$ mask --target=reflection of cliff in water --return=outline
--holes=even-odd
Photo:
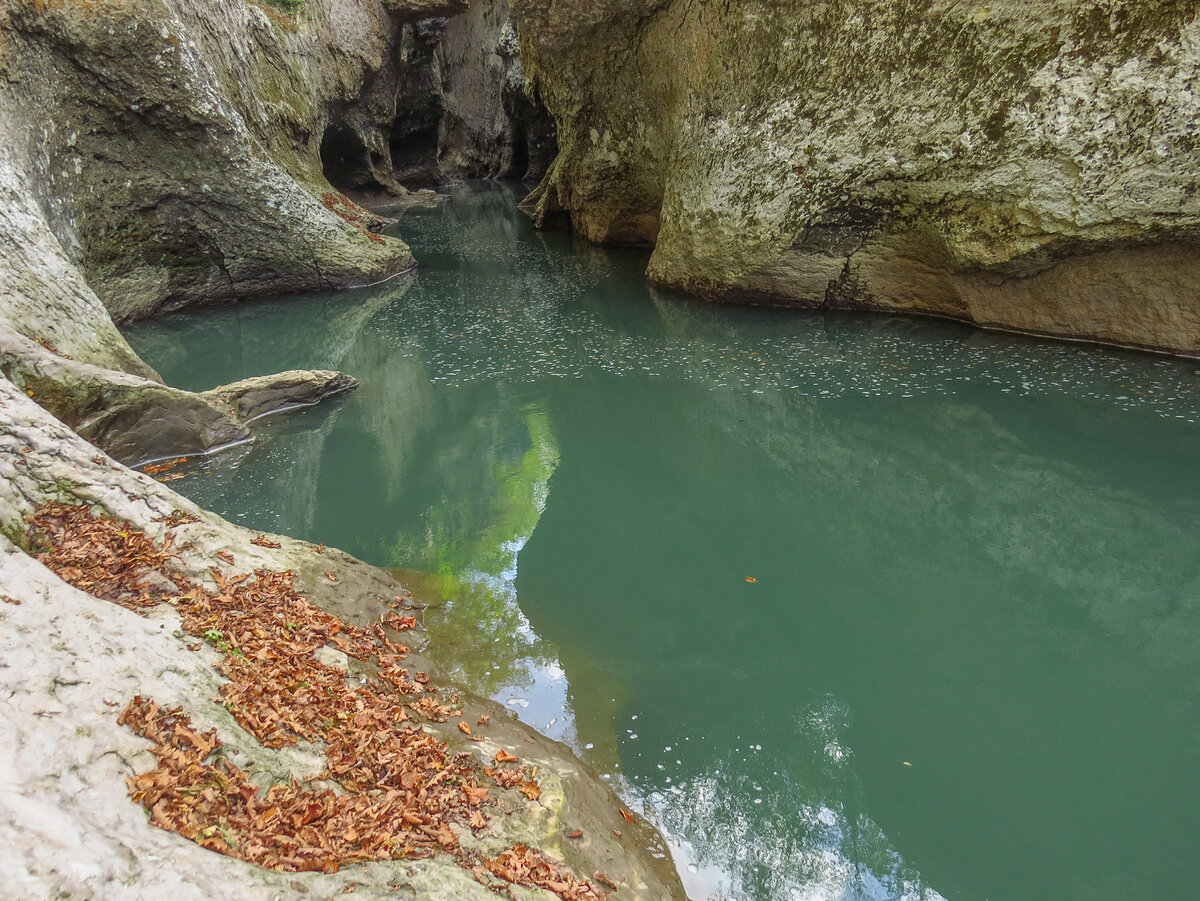
[[[1194,553],[1200,517],[1200,472],[1194,465],[1194,434],[1170,410],[1122,409],[1112,398],[1136,394],[1145,368],[1156,365],[1143,357],[1103,351],[1080,355],[1058,344],[1025,342],[948,324],[943,327],[893,318],[834,313],[816,320],[812,350],[822,371],[839,364],[859,371],[860,397],[832,405],[819,397],[796,398],[782,389],[749,396],[734,386],[739,370],[697,403],[712,410],[712,419],[732,443],[768,457],[780,473],[803,473],[805,481],[825,484],[820,496],[832,498],[820,531],[844,530],[835,540],[848,566],[886,570],[896,579],[940,565],[950,581],[973,556],[984,555],[1018,588],[1004,600],[1011,614],[1041,602],[1077,604],[1093,621],[1129,642],[1156,665],[1200,675],[1200,561]],[[717,311],[659,294],[655,304],[673,341],[711,355],[713,344],[733,339],[731,323]],[[1109,391],[1091,384],[1094,400],[1057,393],[1051,377],[1086,362],[1101,368],[1112,361]],[[996,383],[1008,378],[1025,391],[988,390],[965,384],[962,374],[976,367],[994,370]],[[781,369],[770,350],[741,329],[738,343],[771,370]],[[892,365],[912,373],[898,384],[881,376]],[[865,509],[855,498],[870,495],[869,517],[849,519],[846,513]],[[936,370],[931,379],[919,370],[923,358]],[[871,403],[871,395],[892,397],[893,403]],[[1045,396],[1034,404],[1024,399],[1040,390]],[[1177,361],[1161,361],[1167,371],[1180,369]],[[863,370],[881,375],[874,385]]]
[[[302,414],[249,454],[239,469],[184,488],[201,501],[267,526],[338,545],[379,564],[409,567],[428,600],[440,658],[476,689],[533,705],[519,712],[539,726],[570,713],[574,724],[553,726],[603,772],[621,771],[711,880],[753,897],[891,897],[934,887],[948,897],[1069,898],[1171,896],[1200,811],[1197,674],[1200,658],[1199,474],[1192,461],[1200,401],[1189,364],[989,334],[923,319],[721,309],[642,289],[642,252],[573,248],[569,236],[530,233],[504,188],[487,188],[439,209],[410,212],[405,236],[425,265],[402,300],[372,311],[339,366],[364,379],[336,412]],[[291,307],[277,337],[240,335],[250,357],[290,347]],[[288,357],[269,368],[317,363]],[[282,502],[272,480],[288,472]]]
[[[557,645],[568,676],[574,669],[556,594],[571,584],[570,632],[589,634],[588,649],[614,648],[611,666],[636,665],[629,679],[656,687],[631,699],[637,743],[624,746],[627,774],[645,794],[657,793],[671,833],[718,837],[695,852],[771,898],[816,878],[804,869],[839,848],[842,860],[877,860],[866,874],[889,885],[908,884],[880,831],[893,832],[887,809],[918,811],[932,823],[989,817],[1012,851],[973,865],[1034,898],[1038,877],[1008,869],[1005,859],[1051,859],[1042,872],[1071,872],[1075,888],[1061,897],[1108,897],[1129,871],[1169,872],[1171,851],[1139,825],[1150,816],[1170,835],[1189,836],[1197,825],[1194,794],[1144,768],[1168,747],[1199,767],[1195,680],[1200,653],[1200,561],[1195,554],[1200,476],[1187,465],[1193,433],[1176,419],[1111,403],[1126,372],[1094,387],[1095,401],[1056,400],[1050,386],[1030,386],[1023,398],[961,380],[976,361],[1000,379],[1037,377],[1005,359],[1007,340],[950,327],[927,347],[898,348],[896,329],[844,317],[811,320],[802,354],[776,359],[776,342],[724,313],[667,298],[658,303],[662,340],[673,360],[672,404],[657,403],[642,379],[585,378],[552,407],[588,409],[591,415],[556,418],[563,457],[552,504],[525,556],[520,598],[535,628]],[[947,892],[971,852],[942,836],[942,847],[904,846],[932,884]],[[812,384],[792,390],[804,373],[840,367],[863,389],[831,400]],[[1070,842],[1079,813],[1111,825],[1116,850]],[[810,713],[831,703],[847,717],[837,747],[826,749]],[[939,761],[939,780],[896,784],[895,771],[907,760]],[[672,763],[684,736],[715,748],[708,764]],[[1135,804],[1098,790],[1116,770],[1132,777]],[[1017,342],[1018,349],[1054,373],[1059,348]],[[993,760],[987,796],[956,768]],[[1030,803],[1039,796],[1061,799],[1030,823]],[[615,557],[641,578],[626,584],[606,564]],[[751,593],[766,585],[787,599],[784,609]],[[758,743],[772,756],[757,769],[744,761]],[[1096,447],[1140,449],[1117,462]],[[863,817],[865,793],[883,820]],[[774,475],[740,477],[747,463]],[[572,560],[570,579],[561,575],[560,560]]]
[[[384,373],[395,366],[386,347],[365,339],[365,327],[376,314],[402,299],[413,283],[411,277],[402,276],[370,290],[239,305],[221,310],[181,314],[171,318],[168,330],[151,323],[129,329],[129,338],[146,356],[160,361],[161,372],[171,385],[197,390],[259,374],[300,368],[341,370],[354,375]],[[261,421],[254,426],[257,441],[213,460],[210,473],[182,487],[202,505],[225,512],[228,517],[252,519],[257,527],[304,537],[317,535],[320,530],[318,486],[327,445],[351,396],[329,401],[314,410]],[[272,485],[269,509],[256,505],[256,492],[247,491],[246,476]],[[232,457],[246,471],[242,475],[233,468]],[[201,468],[211,468],[208,462],[198,461]]]

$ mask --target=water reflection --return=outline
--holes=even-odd
[[[402,283],[367,292],[210,312],[141,327],[130,338],[167,379],[197,387],[287,366],[335,366],[359,376],[363,387],[336,406],[281,420],[245,456],[175,484],[199,502],[250,524],[336,544],[380,565],[399,566],[427,602],[439,656],[460,678],[576,748],[662,822],[704,892],[760,899],[1188,897],[1200,873],[1189,845],[1200,824],[1200,730],[1196,729],[1200,654],[1200,468],[1195,467],[1199,383],[1193,365],[898,318],[719,309],[644,289],[639,253],[576,247],[569,237],[530,231],[504,189],[465,189],[445,208],[415,212],[401,225],[426,268]]]

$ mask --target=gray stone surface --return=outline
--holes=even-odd
[[[80,592],[63,582],[21,549],[25,515],[41,501],[89,503],[162,539],[165,516],[178,509],[198,519],[174,529],[180,568],[193,580],[211,583],[211,566],[232,574],[263,567],[294,570],[299,591],[357,625],[374,622],[403,587],[385,573],[338,551],[274,535],[278,549],[254,545],[256,534],[199,509],[166,487],[106,457],[0,378],[0,725],[0,863],[6,878],[0,896],[146,899],[331,897],[353,885],[356,896],[441,899],[496,898],[449,857],[348,867],[336,875],[276,873],[204,850],[179,836],[150,826],[143,808],[129,800],[123,778],[154,766],[147,743],[115,721],[135,693],[168,705],[181,704],[201,728],[215,728],[237,763],[260,782],[320,772],[324,762],[319,747],[268,751],[257,744],[214,699],[221,679],[211,667],[212,651],[190,652],[173,610],[156,608],[147,618]],[[468,717],[490,712],[495,724],[484,743],[467,742],[452,723],[430,728],[486,761],[500,746],[537,765],[544,795],[536,802],[505,800],[515,810],[478,836],[460,836],[473,849],[492,855],[515,842],[531,843],[585,875],[600,869],[623,886],[616,897],[651,901],[684,897],[670,865],[647,850],[661,845],[652,829],[623,822],[616,796],[563,746],[542,738],[491,702],[463,695]],[[412,663],[439,679],[434,663],[417,653]],[[517,898],[552,898],[549,893],[517,888]],[[426,644],[422,631],[404,634],[418,648]],[[577,825],[587,833],[584,841],[564,838]],[[233,555],[233,564],[215,557],[219,551]]]
[[[696,0],[513,0],[513,11],[533,88],[558,120],[561,154],[528,205],[542,225],[567,219],[588,240],[655,245],[648,273],[655,282],[716,300],[933,313],[983,325],[1200,354],[1200,159],[1195,124],[1200,116],[1200,22],[1195,4],[1161,4],[1140,0],[1101,6],[1082,0],[1025,0],[971,5],[870,0],[795,5],[768,0],[723,5]]]
[[[295,17],[241,0],[155,0],[82,4],[16,0],[0,9],[0,29],[5,35],[0,67],[0,122],[6,152],[69,262],[78,268],[118,322],[188,305],[361,283],[412,265],[407,248],[396,239],[375,239],[326,208],[321,197],[330,190],[321,173],[320,145],[333,105],[354,100],[366,80],[385,64],[391,37],[401,26],[391,8],[378,0],[309,0]]]

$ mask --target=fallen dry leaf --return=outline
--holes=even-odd
[[[260,744],[273,749],[310,741],[324,746],[327,770],[307,780],[278,783],[263,792],[223,753],[214,731],[199,732],[180,708],[168,709],[145,697],[132,699],[119,721],[154,744],[157,766],[128,780],[132,798],[146,808],[154,825],[173,831],[209,849],[278,871],[335,873],[345,865],[376,859],[419,858],[447,852],[472,869],[451,824],[485,829],[489,789],[478,784],[479,772],[468,754],[453,754],[445,743],[408,722],[409,699],[422,690],[402,664],[404,652],[377,628],[359,629],[298,595],[293,573],[265,569],[233,576],[211,568],[216,592],[188,580],[177,569],[169,545],[156,543],[135,527],[91,512],[87,506],[42,505],[30,517],[30,546],[40,561],[77,588],[137,611],[168,601],[180,618],[182,632],[224,651],[215,667],[225,679],[217,699]],[[488,871],[501,878],[553,891],[566,901],[600,901],[604,893],[533,850],[516,848],[487,863]],[[360,683],[346,680],[343,670],[321,663],[313,653],[329,644],[360,660],[376,660],[377,675]],[[520,766],[506,770],[484,768],[484,774],[505,788],[520,787],[529,797],[536,786]],[[444,721],[452,711],[426,694],[410,707],[427,717]],[[515,762],[517,757],[501,750],[496,762]]]
[[[324,570],[324,574],[329,581],[335,583],[339,581],[337,574],[332,571],[327,569],[328,570]]]
[[[497,763],[512,762],[516,762],[519,758],[516,756],[503,749],[499,749],[494,758]]]
[[[459,730],[468,736],[472,735],[472,731],[470,726],[465,722],[459,721],[458,726]]]
[[[583,835],[583,831],[580,829],[575,829],[567,833],[567,839],[580,839]]]
[[[261,534],[252,539],[250,543],[257,546],[274,549],[282,548],[279,542],[269,539],[265,534]]]

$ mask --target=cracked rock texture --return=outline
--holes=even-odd
[[[553,120],[533,95],[528,94],[518,39],[507,0],[491,0],[449,20],[438,50],[438,68],[443,74],[442,87],[443,114],[440,129],[440,167],[445,172],[468,176],[493,176],[537,181],[544,175],[558,150]]]
[[[390,576],[339,551],[274,535],[279,549],[254,545],[256,534],[205,512],[147,476],[130,471],[85,442],[0,378],[0,860],[5,876],[4,897],[162,899],[332,897],[351,887],[357,896],[444,899],[496,898],[448,856],[353,866],[333,875],[271,872],[203,849],[180,836],[151,826],[144,810],[128,798],[124,778],[155,766],[149,743],[116,722],[131,697],[139,693],[164,705],[182,705],[200,729],[215,728],[236,762],[260,785],[321,773],[325,761],[319,745],[268,751],[242,730],[215,697],[222,678],[210,666],[216,652],[206,646],[190,652],[174,611],[162,606],[143,616],[74,589],[23,551],[25,516],[37,502],[88,503],[163,540],[168,527],[162,520],[174,510],[193,515],[198,521],[173,528],[179,567],[190,579],[211,585],[210,566],[235,574],[266,568],[293,570],[298,589],[314,602],[359,625],[373,623],[404,588]],[[622,886],[618,897],[651,901],[684,897],[656,833],[643,823],[625,823],[616,796],[564,746],[539,736],[499,706],[463,693],[463,708],[470,721],[487,712],[493,721],[485,742],[470,742],[452,722],[427,726],[440,738],[486,761],[501,747],[538,767],[543,796],[534,803],[510,789],[512,814],[498,817],[477,837],[463,830],[463,845],[489,856],[517,842],[535,846],[586,876],[598,869]],[[405,632],[412,664],[440,682],[437,667],[423,655],[424,632]],[[552,900],[547,892],[516,887],[514,898]],[[583,825],[584,840],[566,840],[567,831]]]
[[[1013,0],[984,4],[850,0],[806,5],[767,0],[513,0],[513,10],[532,87],[557,120],[561,153],[528,204],[540,225],[569,221],[588,240],[653,245],[651,280],[710,299],[816,307],[884,309],[940,315],[984,325],[1192,354],[1200,354],[1200,148],[1200,22],[1196,4],[1121,0]]]
[[[327,209],[321,198],[330,190],[321,173],[320,142],[335,103],[356,98],[365,81],[384,66],[405,5],[371,0],[313,0],[294,18],[241,0],[143,0],[134,4],[117,0],[14,0],[0,9],[0,130],[8,162],[22,177],[16,189],[29,196],[68,264],[75,265],[118,322],[184,306],[366,282],[411,266],[411,255],[401,241],[371,237]]]

